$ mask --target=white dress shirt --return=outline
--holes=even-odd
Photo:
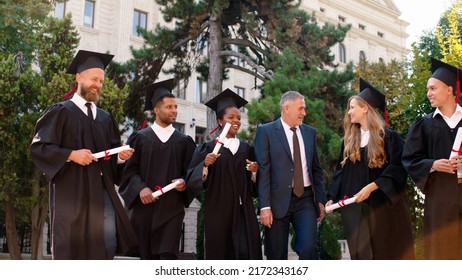
[[[85,115],[89,115],[87,113],[87,108],[85,104],[89,102],[88,101],[87,101],[79,95],[78,94],[74,94],[72,98],[70,100],[76,104],[78,108],[80,108]],[[93,114],[94,119],[96,118],[96,114],[97,110],[96,111],[96,106],[93,101],[89,103],[93,104],[91,105],[91,109]]]
[[[154,123],[151,127],[152,128],[154,132],[163,143],[167,142],[173,133],[174,133],[175,129],[172,124],[166,127],[165,128],[160,126],[155,122]]]

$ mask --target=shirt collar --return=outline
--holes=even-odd
[[[456,114],[457,113],[462,114],[462,107],[458,104],[456,104],[456,109],[453,115],[448,118],[450,118]],[[438,114],[439,114],[443,117],[445,117],[439,108],[436,108],[433,114],[433,118]]]
[[[172,124],[166,127],[162,127],[155,122],[154,122],[152,126],[152,128],[155,132],[164,133],[173,133],[175,129]]]
[[[84,99],[84,98],[77,94],[74,94],[72,98],[70,100],[76,104],[82,111],[86,113],[87,111],[87,107],[84,105],[89,102],[88,101]],[[92,105],[92,111],[94,111],[93,109],[95,105],[94,106],[94,102],[90,102]]]
[[[287,130],[287,131],[291,129],[291,125],[290,127],[287,123],[284,122],[282,118],[281,117],[281,122],[283,126],[284,129]],[[296,127],[297,128],[297,130],[299,126],[298,125],[294,127]]]

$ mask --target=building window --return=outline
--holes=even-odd
[[[196,102],[199,103],[205,103],[206,96],[207,92],[207,82],[199,79],[197,79],[196,84]]]
[[[366,55],[364,51],[360,51],[359,56],[360,61],[366,61]]]
[[[204,143],[205,141],[205,134],[206,128],[196,126],[195,133],[195,141],[196,145],[199,145]]]
[[[138,30],[139,28],[142,29],[146,30],[147,24],[147,13],[141,11],[135,10],[134,11],[133,18],[133,22],[132,35],[139,37],[141,36]]]
[[[241,97],[245,99],[245,88],[238,87],[234,87],[235,93],[239,95]],[[244,107],[243,107],[239,109],[241,110],[239,111],[244,112]]]
[[[196,52],[199,54],[203,55],[204,57],[208,57],[208,43],[202,35],[199,35],[197,39],[197,43]]]
[[[173,90],[173,94],[178,98],[182,99],[186,99],[186,89],[187,85],[186,80],[180,80],[178,84]]]
[[[346,18],[344,16],[340,16],[339,14],[338,19],[339,21],[343,23],[347,22],[346,21]]]
[[[366,29],[365,25],[361,24],[358,24],[358,28],[363,31]]]
[[[233,64],[238,66],[241,67],[245,67],[245,60],[240,58],[240,57],[235,56],[237,57],[235,57],[233,59]],[[232,47],[233,51],[237,53],[241,53],[239,49],[239,46],[237,45],[232,45]]]
[[[379,63],[382,63],[383,65],[384,61],[384,60],[381,56],[379,59]]]
[[[325,8],[322,8],[321,6],[320,11],[321,13],[325,13],[326,12]]]
[[[339,62],[344,63],[346,63],[346,49],[344,44],[340,43],[339,46]]]
[[[86,0],[85,2],[84,15],[84,26],[92,28],[94,27],[94,20],[95,6],[95,2]]]
[[[380,32],[377,32],[377,34],[379,38],[383,38],[384,37],[384,33]]]
[[[173,123],[172,126],[177,130],[183,133],[184,133],[184,129],[185,125],[181,123]]]
[[[65,2],[62,2],[58,3],[58,1],[55,5],[54,13],[54,17],[58,19],[60,19],[64,18],[65,14]]]

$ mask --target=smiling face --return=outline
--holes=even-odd
[[[226,137],[229,138],[234,138],[236,135],[241,125],[241,115],[239,109],[235,107],[229,107],[227,108],[226,108],[224,113],[222,119],[218,119],[218,124],[220,124],[223,128],[226,123],[230,123],[231,125]]]
[[[368,107],[365,103],[362,107],[357,100],[357,98],[352,98],[350,101],[348,110],[348,114],[350,118],[351,123],[357,123],[361,125],[361,127],[366,128]]]
[[[97,68],[92,68],[81,72],[81,73],[76,74],[76,80],[80,87],[80,92],[78,93],[81,97],[90,102],[98,102],[100,93],[101,92],[104,79],[104,70]]]
[[[306,115],[306,107],[304,98],[298,98],[291,100],[287,100],[282,106],[282,115],[281,115],[285,123],[292,127],[302,124],[303,120]]]
[[[433,108],[440,108],[440,109],[446,105],[451,104],[451,100],[454,100],[453,92],[452,87],[448,86],[441,81],[435,78],[429,78],[427,82],[427,96]]]

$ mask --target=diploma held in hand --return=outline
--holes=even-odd
[[[122,151],[130,149],[130,147],[129,145],[126,145],[115,148],[109,150],[96,153],[92,154],[95,158],[97,158],[108,157],[108,156],[122,152]]]
[[[157,190],[151,194],[155,198],[160,196],[169,191],[173,189],[183,181],[180,179],[174,182],[169,184],[162,188],[160,187],[156,188]]]
[[[231,124],[230,123],[226,123],[223,129],[216,142],[216,144],[212,152],[212,153],[217,154],[224,142],[226,138],[226,136],[231,126]]]
[[[462,155],[462,146],[461,148],[462,140],[462,128],[460,127],[459,126],[457,133],[451,152],[451,153],[449,158],[453,158],[451,157],[458,155]]]
[[[345,198],[341,200],[337,203],[327,206],[325,210],[328,211],[332,211],[341,207],[343,207],[352,203],[355,203],[356,201],[356,197],[351,197],[353,198]]]

